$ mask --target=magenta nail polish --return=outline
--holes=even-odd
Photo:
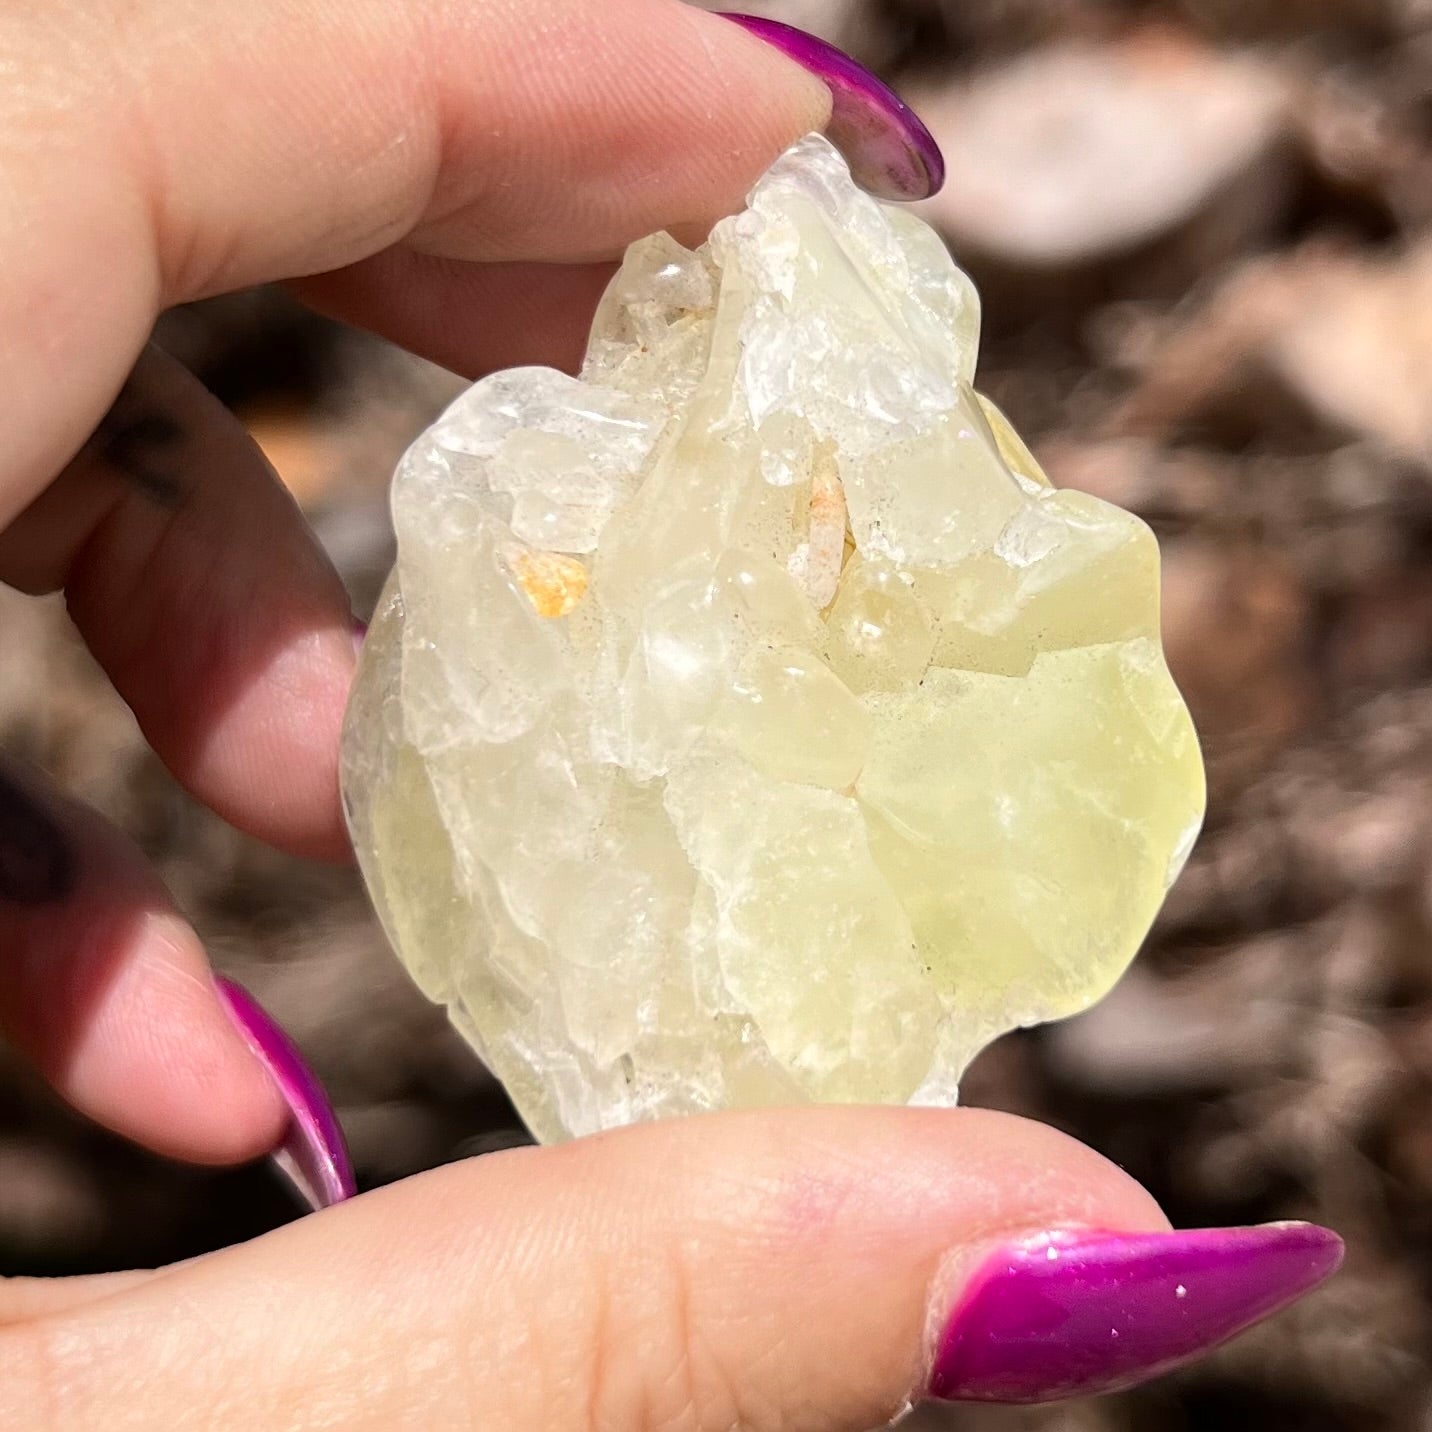
[[[1289,1304],[1330,1276],[1341,1262],[1343,1245],[1336,1233],[1307,1223],[1277,1223],[1257,1227],[1146,1234],[1069,1231],[1044,1234],[1005,1245],[981,1264],[965,1288],[935,1347],[928,1395],[944,1400],[1031,1403],[1105,1393],[1146,1381],[1196,1357]]]
[[[315,1210],[354,1196],[355,1182],[347,1146],[328,1097],[291,1040],[247,992],[233,981],[219,975],[214,981],[221,999],[246,1043],[267,1068],[289,1110],[290,1120],[282,1142],[271,1156],[277,1167],[286,1175],[301,1197]]]
[[[825,134],[843,154],[858,184],[882,199],[917,200],[937,192],[944,182],[944,159],[932,135],[915,114],[887,85],[843,52],[810,34],[778,21],[739,13],[717,12],[777,48],[823,81],[832,93],[832,114]]]
[[[352,621],[352,632],[355,650],[361,654],[368,630],[368,624],[355,616]]]

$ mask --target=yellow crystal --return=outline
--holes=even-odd
[[[1080,1011],[1106,992],[1134,955],[1200,826],[1204,779],[1195,734],[1158,645],[1158,548],[1138,519],[1082,493],[1054,490],[1004,416],[973,389],[979,310],[973,289],[923,222],[857,192],[836,152],[813,137],[793,148],[697,252],[662,234],[632,246],[598,313],[581,379],[525,368],[479,382],[410,448],[393,485],[399,557],[368,638],[344,738],[345,805],[368,885],[397,953],[507,1086],[536,1135],[549,1140],[656,1116],[735,1105],[830,1099],[950,1103],[968,1059],[1004,1030]]]

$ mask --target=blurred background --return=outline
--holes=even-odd
[[[979,284],[986,307],[981,383],[1031,441],[1056,483],[1091,490],[1148,518],[1164,542],[1168,655],[1203,736],[1212,784],[1208,828],[1142,956],[1112,997],[1085,1017],[999,1042],[970,1073],[967,1100],[1036,1116],[1083,1138],[1145,1182],[1183,1226],[1309,1217],[1337,1228],[1350,1244],[1345,1271],[1318,1295],[1194,1369],[1127,1396],[1042,1411],[933,1413],[920,1427],[1097,1432],[1276,1429],[1432,1432],[1432,0],[745,0],[746,7],[820,32],[890,77],[930,122],[950,161],[950,183],[923,209]],[[61,608],[0,590],[0,746],[44,767],[135,835],[197,925],[218,965],[249,985],[301,1043],[337,1101],[365,1186],[524,1139],[504,1098],[388,954],[353,873],[287,861],[230,831],[176,790],[71,635]],[[167,314],[157,336],[238,411],[307,510],[366,614],[391,557],[384,484],[406,443],[459,388],[452,377],[260,291]],[[70,1116],[0,1047],[0,1270],[52,1274],[154,1264],[230,1242],[293,1216],[294,1208],[264,1169],[200,1172],[147,1157]]]

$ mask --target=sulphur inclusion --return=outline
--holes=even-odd
[[[367,882],[396,953],[506,1086],[536,1137],[548,1141],[648,1118],[723,1107],[810,1101],[951,1103],[968,1060],[1000,1032],[1080,1011],[1106,992],[1134,955],[1200,828],[1205,786],[1196,736],[1159,646],[1157,544],[1142,521],[1085,493],[1054,489],[1001,413],[972,388],[980,324],[977,294],[930,227],[858,191],[836,151],[816,136],[794,146],[696,252],[661,233],[632,245],[597,314],[580,379],[537,367],[503,372],[475,384],[405,454],[392,488],[399,557],[370,630],[344,734],[345,807]]]

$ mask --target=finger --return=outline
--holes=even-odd
[[[344,588],[292,500],[236,420],[176,362],[151,347],[141,359],[109,417],[67,470],[0,537],[0,580],[34,593],[64,587],[71,616],[162,759],[191,792],[242,829],[300,854],[342,858],[349,850],[341,819],[336,762],[342,714],[355,662],[352,613]]]
[[[24,206],[0,207],[0,360],[0,421],[9,445],[0,480],[0,526],[33,496],[85,439],[121,383],[159,308],[190,298],[266,280],[334,270],[372,256],[409,235],[424,252],[460,260],[577,260],[614,256],[630,239],[667,225],[705,222],[735,206],[757,175],[795,138],[824,124],[831,105],[828,87],[778,50],[735,25],[672,0],[423,0],[397,5],[281,0],[215,6],[204,0],[65,6],[22,0],[3,19],[6,54],[17,73],[46,75],[47,85],[19,87],[4,97],[0,189],[27,195]],[[104,263],[95,262],[94,234],[104,234]]]
[[[131,1290],[157,1274],[147,1271],[124,1271],[112,1273],[60,1278],[0,1276],[0,1327],[76,1309],[101,1300],[117,1292]]]
[[[553,1148],[496,1155],[395,1185],[77,1313],[30,1324],[7,1365],[40,1367],[43,1390],[76,1424],[122,1407],[129,1427],[162,1424],[167,1405],[218,1408],[227,1429],[310,1423],[357,1429],[464,1425],[532,1432],[569,1428],[863,1432],[886,1421],[934,1380],[945,1393],[1016,1401],[1106,1390],[1183,1361],[1310,1288],[1337,1262],[1336,1236],[1301,1225],[1173,1236],[1147,1194],[1110,1164],[1053,1131],[1005,1116],[975,1112],[820,1108],[674,1121]],[[959,1360],[960,1328],[973,1333],[974,1352]]]
[[[0,762],[0,1032],[28,1056],[64,1099],[91,1118],[163,1154],[201,1162],[233,1163],[265,1153],[278,1141],[287,1117],[277,1089],[224,1011],[198,939],[136,849],[93,812],[60,796],[35,774]]]
[[[473,379],[503,367],[541,364],[575,373],[580,367],[593,313],[614,269],[613,265],[507,264],[485,265],[433,257],[400,247],[343,270],[296,282],[293,287],[298,296],[321,313],[368,329],[444,367]]]
[[[146,7],[128,37],[155,143],[143,181],[159,204],[158,245],[170,292],[177,297],[343,266],[407,236],[424,252],[468,260],[581,261],[615,256],[630,240],[664,226],[707,223],[738,205],[755,177],[796,137],[826,123],[831,91],[808,71],[729,22],[671,0],[430,0],[406,6],[340,6],[320,0],[268,0],[220,14],[203,8],[203,50],[174,21],[199,18],[197,0],[166,0]],[[215,90],[246,94],[243,117],[225,125],[212,113]],[[173,123],[201,114],[212,122],[183,134]]]

